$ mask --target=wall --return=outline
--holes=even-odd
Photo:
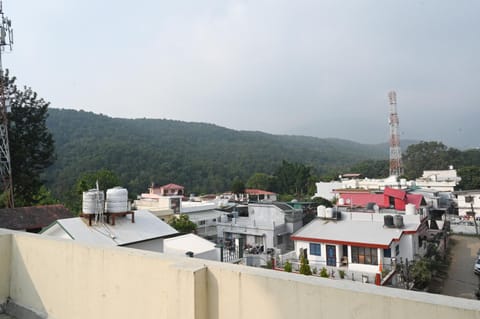
[[[9,277],[4,274],[10,274],[11,258],[11,235],[7,233],[3,234],[0,230],[0,291],[0,305],[4,303],[9,295],[10,282]],[[1,314],[1,308],[0,311]]]
[[[237,319],[258,318],[267,319],[290,318],[311,318],[402,319],[406,318],[439,319],[463,318],[470,319],[480,318],[480,305],[478,301],[381,287],[347,280],[334,280],[229,264],[189,258],[177,258],[156,253],[138,251],[125,248],[108,248],[33,235],[14,233],[11,243],[11,270],[0,274],[0,284],[10,279],[10,297],[18,304],[31,308],[49,318],[116,318],[136,318]],[[8,251],[8,242],[1,238],[0,245],[2,252]]]

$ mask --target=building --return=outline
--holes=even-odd
[[[267,201],[272,202],[277,201],[277,194],[272,192],[258,189],[245,189],[245,193],[248,201],[258,202]]]
[[[131,214],[123,217],[116,217],[114,226],[111,220],[108,222],[94,221],[91,226],[86,218],[79,217],[62,219],[57,220],[42,232],[43,235],[50,236],[78,241],[85,243],[95,243],[110,246],[119,246],[135,248],[159,252],[163,252],[163,239],[179,233],[176,230],[147,211],[135,211]]]
[[[42,206],[21,207],[13,208],[8,208],[0,209],[0,227],[15,230],[31,232],[39,232],[46,227],[58,219],[74,217],[73,213],[67,209],[62,205],[44,205]]]
[[[407,205],[414,205],[416,209],[427,206],[422,194],[413,194],[405,190],[385,187],[383,192],[373,192],[368,190],[358,189],[342,189],[334,190],[338,197],[338,207],[362,208],[366,208],[366,207],[375,205],[379,208],[389,208],[401,211],[405,211]]]
[[[297,210],[284,203],[275,202],[273,203],[251,203],[246,206],[238,206],[234,212],[222,216],[221,220],[217,222],[217,236],[219,241],[230,242],[239,239],[247,246],[251,246],[262,247],[264,251],[269,248],[276,248],[283,252],[293,249],[293,243],[290,239],[290,235],[303,226],[302,220],[303,214],[301,210]]]
[[[423,188],[433,189],[438,191],[447,192],[453,192],[458,184],[462,179],[457,175],[457,171],[451,166],[448,170],[427,170],[423,172],[422,177],[416,179],[414,184],[418,187]]]
[[[469,190],[465,191],[458,191],[454,193],[457,197],[458,211],[458,215],[462,217],[468,217],[466,216],[476,217],[478,213],[480,217],[480,190]]]
[[[149,188],[149,192],[150,194],[154,194],[162,196],[184,196],[184,187],[176,184],[171,183],[161,186],[154,184]]]
[[[344,280],[335,280],[270,270],[124,248],[110,247],[6,230],[0,230],[0,313],[5,312],[17,318],[124,319],[137,318],[154,319],[236,319],[259,318],[265,319],[294,318],[310,319],[317,318],[340,318],[398,319],[402,318],[447,319],[455,318],[474,319],[480,317],[480,305],[478,301],[412,291],[393,289]]]
[[[295,244],[295,252],[299,253],[301,249],[305,249],[311,266],[320,269],[324,267],[340,268],[349,273],[369,274],[372,283],[376,274],[381,273],[383,269],[391,269],[396,261],[412,260],[417,256],[423,256],[426,251],[426,242],[428,226],[427,217],[421,214],[408,215],[404,214],[395,216],[377,213],[353,212],[338,212],[340,219],[317,218],[293,234],[291,238]]]

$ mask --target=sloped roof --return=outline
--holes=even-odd
[[[387,228],[383,226],[383,222],[379,221],[363,220],[350,220],[330,221],[319,219],[315,219],[291,236],[292,240],[308,241],[313,242],[342,244],[358,246],[384,248],[388,248],[392,241],[397,241],[405,233],[417,232],[421,224],[420,221],[416,222],[411,222],[405,221],[404,228]]]
[[[100,223],[90,226],[88,224],[88,219],[79,217],[63,219],[58,220],[41,234],[59,237],[59,234],[66,235],[71,239],[86,243],[90,243],[103,244],[111,246],[121,246],[168,236],[179,233],[175,229],[146,210],[135,211],[135,223],[132,223],[130,215],[120,218],[116,218],[115,222],[115,226]]]
[[[25,207],[0,209],[0,228],[6,228],[14,230],[33,229],[43,228],[49,225],[58,219],[74,217],[73,213],[62,205],[58,204],[59,205],[49,205]]]
[[[183,186],[171,183],[164,185],[159,188],[168,189],[184,189],[184,187]]]
[[[407,194],[407,203],[412,204],[414,204],[417,209],[421,206],[427,205],[422,194]]]
[[[384,195],[392,197],[403,200],[406,198],[406,194],[407,194],[404,190],[391,188],[389,187],[385,187],[384,191]]]
[[[257,189],[245,189],[245,193],[249,195],[274,195],[277,194],[269,191],[268,191]]]

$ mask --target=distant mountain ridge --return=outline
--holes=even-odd
[[[286,135],[275,135],[261,132],[237,131],[212,124],[196,123],[159,119],[121,119],[95,114],[90,112],[50,108],[47,124],[55,139],[57,159],[54,165],[48,169],[45,177],[50,187],[57,193],[71,188],[81,173],[105,168],[114,171],[119,177],[124,186],[134,193],[145,191],[151,182],[166,183],[172,182],[184,185],[188,192],[206,193],[224,191],[230,187],[232,179],[237,176],[246,181],[255,172],[273,173],[277,166],[284,160],[310,165],[320,174],[334,167],[346,167],[366,159],[388,159],[388,144],[367,145],[341,139]]]

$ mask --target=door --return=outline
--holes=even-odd
[[[332,245],[326,245],[327,257],[327,266],[331,266],[336,267],[336,246]]]

